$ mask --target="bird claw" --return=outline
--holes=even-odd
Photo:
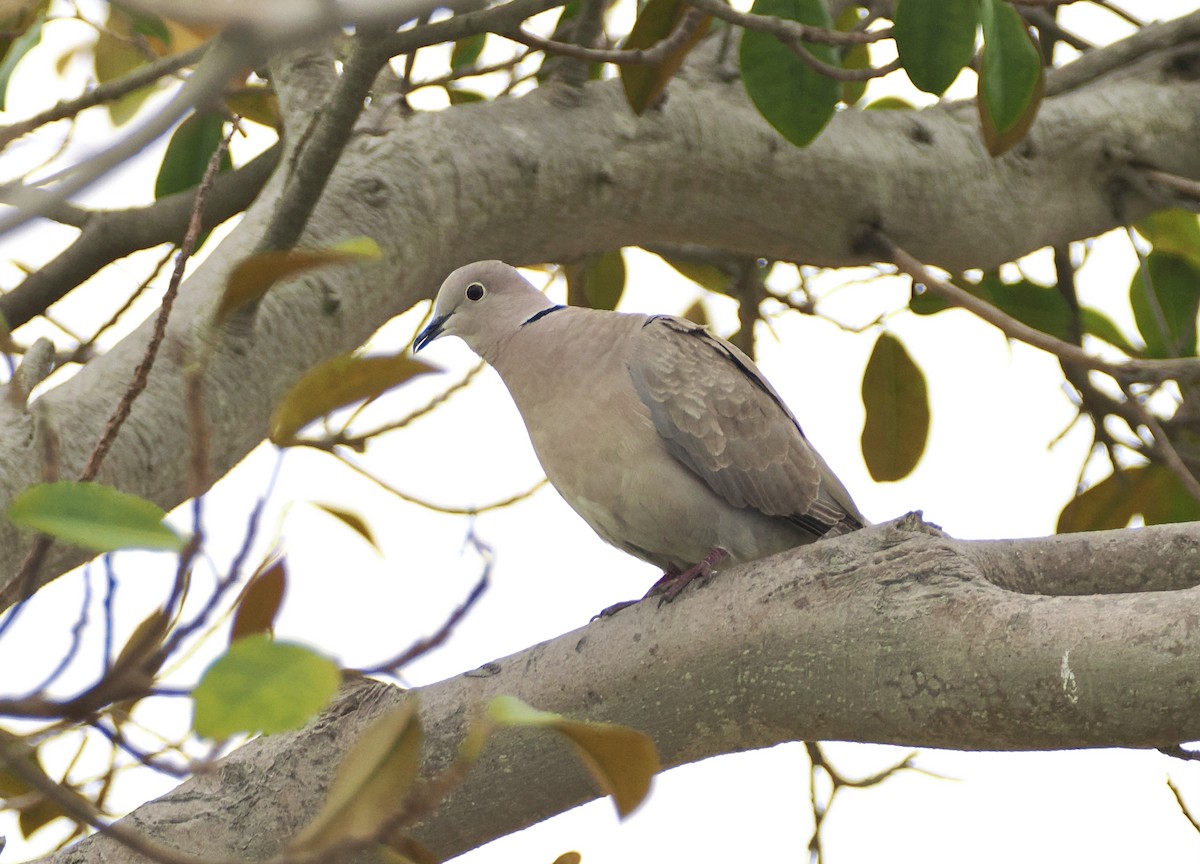
[[[655,596],[659,596],[658,607],[670,603],[692,582],[698,581],[701,586],[707,584],[716,573],[716,565],[728,558],[728,552],[718,547],[712,550],[699,562],[685,570],[681,571],[672,566],[668,568],[641,600],[646,600]],[[593,617],[591,621],[609,618],[628,606],[636,605],[640,600],[620,602],[607,607]]]
[[[698,580],[700,585],[706,585],[716,572],[715,566],[728,558],[728,552],[718,547],[711,550],[701,561],[681,572],[672,574],[668,571],[651,590],[647,597],[656,594],[660,595],[659,606],[672,602],[691,583]]]

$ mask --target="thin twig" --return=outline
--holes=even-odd
[[[1200,834],[1200,822],[1194,817],[1184,801],[1181,792],[1173,782],[1169,776],[1166,781],[1168,787],[1173,794],[1176,800],[1181,812],[1195,831]]]
[[[406,493],[389,484],[342,453],[336,452],[332,454],[350,468],[375,483],[386,491],[406,502],[443,514],[473,516],[485,512],[506,507],[528,498],[544,486],[549,481],[543,477],[527,490],[488,504],[468,507],[455,507],[437,504]]]
[[[1131,360],[1112,362],[1095,356],[1074,345],[1036,329],[1016,319],[989,303],[935,275],[922,263],[880,232],[874,232],[873,239],[879,249],[882,259],[894,263],[899,271],[905,273],[930,291],[953,305],[967,310],[996,327],[1009,337],[1048,352],[1068,362],[1109,375],[1118,381],[1132,381],[1152,383],[1178,379],[1192,380],[1200,377],[1200,358],[1186,358],[1163,360]]]
[[[704,16],[696,9],[689,9],[671,33],[647,49],[600,49],[545,39],[518,27],[502,36],[532,48],[589,62],[610,63],[621,65],[653,65],[662,63],[664,59],[691,39]]]
[[[13,207],[13,211],[0,217],[0,234],[6,233],[32,219],[47,213],[144,149],[172,128],[179,119],[192,111],[201,110],[217,98],[230,77],[255,58],[252,47],[228,32],[213,43],[193,74],[165,105],[142,125],[111,146],[84,161],[33,184],[18,184],[5,187],[0,199]]]
[[[1146,169],[1145,172],[1148,177],[1174,191],[1182,194],[1195,201],[1200,201],[1200,181],[1156,169]]]
[[[404,428],[417,419],[429,413],[435,408],[449,399],[451,395],[467,386],[486,365],[481,361],[473,366],[462,379],[444,389],[419,408],[396,420],[363,433],[350,435],[347,429],[357,417],[360,409],[354,411],[340,430],[329,435],[319,441],[308,441],[309,446],[331,451],[340,446],[347,447],[357,453],[365,452],[367,442],[371,439],[397,429]]]
[[[196,190],[191,218],[177,257],[175,266],[156,318],[150,340],[129,384],[111,415],[100,439],[93,450],[79,479],[86,482],[95,479],[122,426],[128,418],[133,403],[144,390],[166,332],[166,327],[189,258],[194,250],[201,228],[201,213],[229,140],[225,138],[210,158],[202,179]]]
[[[715,17],[748,30],[774,35],[781,40],[798,39],[806,42],[829,45],[837,47],[871,43],[891,39],[893,35],[891,27],[868,31],[851,30],[841,31],[812,26],[774,16],[766,16],[739,12],[720,0],[688,0],[689,5]]]
[[[1149,410],[1141,399],[1133,393],[1128,383],[1121,381],[1120,386],[1128,401],[1137,413],[1140,422],[1150,432],[1157,454],[1162,461],[1176,476],[1186,490],[1196,501],[1200,501],[1200,483],[1181,458],[1173,443],[1163,429],[1159,421]]]
[[[0,128],[0,150],[14,140],[46,124],[72,117],[89,108],[118,98],[176,72],[199,61],[208,47],[207,43],[179,54],[167,56],[118,78],[99,84],[75,99],[61,102],[34,116]]]
[[[160,843],[120,822],[108,822],[87,799],[65,786],[55,782],[38,768],[36,764],[26,758],[19,739],[0,729],[0,759],[11,773],[15,774],[57,806],[78,823],[89,825],[130,849],[160,864],[219,864],[213,858],[190,855]]]
[[[442,625],[435,633],[416,641],[408,648],[392,659],[369,668],[358,670],[361,675],[376,675],[385,674],[395,676],[403,668],[415,660],[444,643],[457,625],[482,596],[488,587],[492,563],[490,548],[484,556],[484,569],[478,581],[461,605],[455,608]]]

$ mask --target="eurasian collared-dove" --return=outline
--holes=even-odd
[[[545,474],[563,497],[605,541],[666,571],[656,588],[671,599],[694,575],[707,574],[716,563],[749,561],[867,525],[845,488],[809,443],[791,413],[748,356],[689,320],[663,315],[628,314],[556,305],[507,264],[492,260],[467,265],[450,274],[437,294],[432,320],[413,342],[416,351],[442,335],[457,335],[500,374],[522,416]]]

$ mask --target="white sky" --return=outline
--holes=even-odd
[[[1055,362],[957,311],[922,319],[903,312],[887,321],[927,374],[934,418],[927,454],[912,476],[894,485],[872,483],[857,448],[863,417],[858,388],[874,334],[854,335],[818,319],[784,315],[759,332],[759,363],[869,517],[880,521],[917,508],[957,538],[1016,537],[1053,533],[1057,513],[1071,496],[1090,439],[1081,425],[1050,447],[1074,416]],[[870,791],[841,793],[823,830],[829,861],[916,859],[938,862],[1196,860],[1200,839],[1179,813],[1164,781],[1169,774],[1200,812],[1200,768],[1151,753],[1115,751],[1038,754],[970,754],[925,750],[916,764],[955,781],[908,774]],[[315,644],[349,666],[371,664],[434,629],[475,583],[480,563],[464,544],[469,522],[400,503],[367,481],[338,470],[327,456],[297,450],[286,457],[265,533],[282,537],[291,565],[291,583],[278,634]],[[564,850],[578,849],[589,864],[665,857],[688,861],[803,859],[810,830],[806,756],[798,745],[711,760],[662,775],[646,807],[618,825],[611,804],[601,800],[464,856],[472,864],[552,860]],[[604,545],[551,490],[543,489],[522,505],[479,515],[472,528],[497,551],[491,589],[446,646],[408,670],[411,684],[440,680],[579,626],[602,607],[641,595],[657,576],[652,568]],[[480,505],[528,487],[541,476],[518,416],[496,376],[490,370],[427,418],[371,447],[372,470],[409,493],[454,506]],[[37,680],[60,657],[80,601],[84,576],[74,573],[46,590],[0,650],[0,690],[11,692]],[[1132,330],[1125,296],[1135,259],[1120,235],[1098,242],[1080,280],[1083,298]],[[214,560],[227,562],[254,496],[262,492],[274,461],[273,449],[261,448],[209,498],[208,510],[231,527],[212,543]],[[629,253],[631,284],[623,310],[678,313],[702,293],[645,253]],[[903,306],[907,288],[889,278],[866,288],[822,289],[821,313],[851,326]],[[118,627],[127,632],[163,597],[167,569],[155,555],[124,556]],[[372,417],[398,418],[473,364],[474,359],[459,341],[445,338],[422,355],[451,371],[408,387],[371,410]],[[828,748],[846,774],[871,773],[906,753],[898,748],[840,744]],[[314,500],[337,504],[362,513],[381,539],[382,557],[329,517],[299,502]],[[423,306],[392,323],[373,342],[382,351],[402,348],[418,326]],[[44,831],[26,851],[12,822],[0,819],[10,861],[43,847],[55,829]],[[715,329],[726,335],[736,325],[732,300],[705,298]],[[160,793],[169,783],[146,777],[122,790],[127,803]],[[0,239],[0,261],[28,255],[28,237]],[[135,281],[127,264],[108,277],[119,291]],[[1166,18],[1193,5],[1162,3],[1154,10]],[[179,674],[186,681],[204,664],[197,656]],[[97,569],[89,577],[97,591],[104,582]],[[81,656],[95,658],[94,637]]]

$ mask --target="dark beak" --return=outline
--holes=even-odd
[[[418,352],[431,342],[440,336],[443,332],[445,323],[449,317],[449,313],[435,318],[421,331],[415,339],[413,345],[414,353]]]

